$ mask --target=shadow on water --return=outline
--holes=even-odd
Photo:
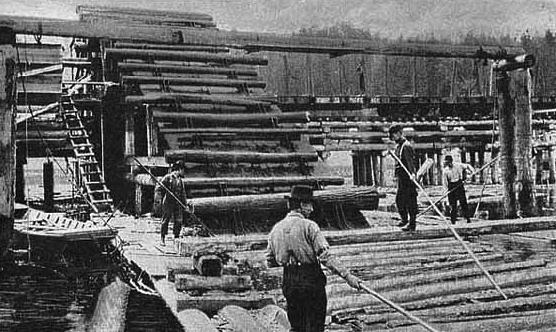
[[[77,331],[140,331],[182,331],[180,325],[162,299],[156,296],[141,294],[124,282],[129,271],[122,267],[122,263],[109,258],[101,268],[97,263],[94,268],[86,269],[81,263],[77,270],[68,265],[64,268],[49,266],[47,262],[18,262],[11,264],[3,263],[0,273],[0,331]],[[96,262],[104,259],[97,257]]]

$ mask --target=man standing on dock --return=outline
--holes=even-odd
[[[186,206],[186,189],[182,178],[185,176],[185,164],[179,160],[173,165],[172,172],[165,175],[161,181],[161,185],[156,186],[155,191],[157,191],[155,196],[162,197],[162,214],[161,237],[161,245],[165,246],[165,239],[170,221],[173,221],[173,233],[175,239],[179,238],[185,214],[189,211],[184,211],[183,206]],[[179,203],[176,198],[180,200]]]
[[[351,287],[360,289],[361,280],[350,273],[348,269],[342,266],[336,258],[331,254],[329,246],[319,227],[315,222],[308,219],[313,210],[314,197],[312,188],[308,186],[292,186],[291,196],[288,196],[290,212],[286,217],[275,225],[270,233],[266,255],[268,267],[283,266],[283,283],[282,290],[287,302],[287,315],[293,332],[323,332],[326,314],[327,300],[325,288],[326,278],[322,270],[320,263],[346,280]]]
[[[396,201],[396,205],[402,221],[397,225],[405,231],[415,231],[416,227],[416,217],[418,212],[417,197],[417,190],[415,182],[414,184],[415,176],[414,150],[409,141],[403,135],[403,128],[399,125],[394,125],[389,130],[389,136],[391,140],[397,143],[395,154],[396,158],[404,165],[402,166],[397,160],[395,168],[395,174],[398,179]]]
[[[471,165],[464,163],[454,163],[452,156],[448,155],[445,157],[444,168],[444,183],[448,190],[448,199],[450,206],[450,215],[452,224],[455,224],[457,219],[457,204],[459,200],[462,209],[462,213],[469,223],[471,222],[467,204],[465,188],[464,187],[464,172],[468,172],[472,175],[475,171]]]

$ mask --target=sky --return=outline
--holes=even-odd
[[[78,4],[109,5],[127,7],[208,13],[213,16],[219,28],[233,30],[284,33],[289,33],[313,26],[324,27],[343,22],[347,22],[357,27],[391,38],[421,36],[433,34],[439,37],[454,37],[468,32],[518,36],[527,29],[533,34],[538,33],[543,34],[546,29],[556,30],[556,0],[364,0],[1,0],[0,13],[6,15],[19,15],[69,19],[78,19],[75,10]]]

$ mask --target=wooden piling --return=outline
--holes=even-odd
[[[136,154],[135,147],[135,124],[133,111],[129,110],[125,116],[125,131],[124,144],[125,146],[124,151],[124,155],[129,156],[133,156]]]
[[[380,173],[381,168],[380,163],[380,158],[379,153],[374,153],[372,154],[373,174],[373,181],[372,185],[377,186],[379,186],[378,185],[380,178]]]
[[[44,199],[43,208],[45,212],[54,212],[54,170],[52,161],[48,160],[47,162],[43,163],[43,179]]]
[[[478,152],[478,163],[477,167],[480,168],[481,168],[484,166],[485,162],[485,151],[484,149],[480,149]],[[480,172],[478,175],[478,179],[480,183],[484,183],[485,179],[485,175],[484,177],[485,172]]]
[[[0,164],[0,197],[3,197],[0,201],[0,259],[6,250],[13,231],[14,213],[15,147],[15,118],[14,114],[16,90],[16,53],[14,47],[16,40],[15,34],[12,29],[4,27],[0,27],[0,147],[2,164]]]
[[[555,169],[556,171],[556,159],[555,161],[556,153],[556,148],[555,146],[551,146],[548,151],[549,165],[549,183],[553,183],[552,184],[556,182]]]

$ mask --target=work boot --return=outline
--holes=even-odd
[[[471,219],[469,218],[467,218],[467,223],[471,223]]]
[[[407,226],[401,228],[402,231],[410,231],[412,232],[416,230],[416,222],[417,221],[413,220],[409,222]]]
[[[166,239],[162,238],[161,237],[160,246],[165,246],[165,240]]]
[[[451,220],[452,225],[455,225],[456,224],[456,220],[454,219]]]
[[[399,227],[403,227],[406,226],[409,222],[408,220],[403,220],[395,226]]]

